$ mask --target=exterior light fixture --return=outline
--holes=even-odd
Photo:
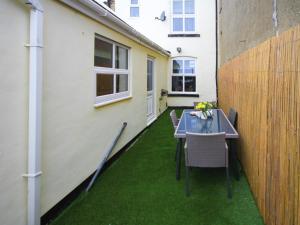
[[[181,53],[182,50],[181,47],[177,47],[176,49],[178,53]]]

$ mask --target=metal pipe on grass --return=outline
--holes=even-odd
[[[87,188],[86,187],[86,192],[88,192],[90,190],[94,183],[102,168],[105,163],[112,152],[119,139],[127,125],[127,122],[124,122],[122,127],[121,128],[119,132],[115,138],[113,142],[106,153],[105,157],[104,158],[99,164],[95,173]]]

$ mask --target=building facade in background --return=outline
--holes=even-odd
[[[192,106],[194,101],[216,101],[216,2],[209,0],[155,0],[151,1],[145,0],[114,0],[115,13],[140,32],[144,34],[152,40],[171,52],[171,58],[169,63],[168,82],[168,104],[171,106]]]

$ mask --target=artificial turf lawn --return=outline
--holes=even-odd
[[[256,225],[264,224],[256,206],[245,177],[241,177],[240,182],[232,179],[233,195],[231,200],[227,198],[225,169],[202,169],[194,168],[190,174],[190,187],[191,193],[190,197],[185,197],[184,186],[184,170],[182,166],[180,182],[175,179],[175,161],[174,161],[176,141],[173,136],[173,131],[168,110],[145,132],[135,144],[116,161],[99,177],[88,194],[83,193],[50,225],[177,225]]]

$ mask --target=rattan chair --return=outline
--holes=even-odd
[[[224,167],[226,168],[227,186],[228,197],[231,198],[231,189],[229,169],[228,154],[228,150],[227,145],[225,139],[225,133],[201,134],[195,133],[191,133],[187,132],[186,135],[185,156],[186,176],[186,187],[185,185],[186,192],[187,197],[190,195],[189,186],[189,171],[191,167],[215,168]]]
[[[172,110],[170,113],[170,117],[174,128],[174,132],[175,131],[178,125],[179,121],[179,119],[177,117],[175,110]]]
[[[228,115],[228,118],[231,124],[235,127],[236,127],[237,117],[237,112],[234,110],[236,109],[230,108]]]
[[[173,125],[174,131],[175,132],[179,122],[179,118],[178,120],[175,110],[172,110],[170,113],[170,117]],[[177,159],[180,149],[180,144],[178,139],[177,141],[175,155],[175,161],[177,161]]]

